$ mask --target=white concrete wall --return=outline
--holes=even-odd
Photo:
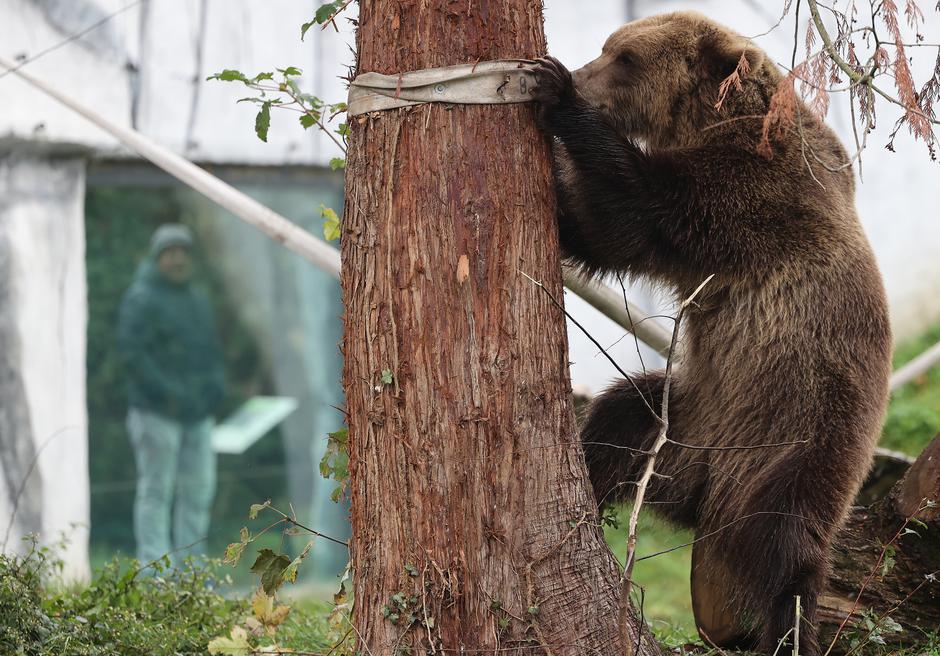
[[[24,385],[36,463],[35,474],[41,481],[42,506],[40,536],[44,543],[55,542],[64,534],[69,539],[64,555],[67,578],[86,578],[88,573],[87,557],[89,518],[85,350],[87,316],[84,251],[84,160],[48,160],[27,156],[0,156],[0,227],[9,243],[12,256],[8,283],[12,282],[11,307],[0,308],[16,318],[20,356],[19,370]],[[8,544],[15,549],[21,536],[12,535]],[[5,530],[8,514],[0,515],[0,530]],[[0,505],[9,509],[9,499],[3,499]]]
[[[257,139],[252,128],[257,108],[249,103],[236,104],[236,99],[249,95],[240,83],[205,82],[206,76],[230,67],[252,74],[290,65],[305,71],[300,86],[332,103],[346,99],[345,83],[339,79],[350,59],[351,29],[345,20],[336,21],[344,31],[311,29],[302,43],[299,25],[311,19],[320,2],[288,0],[149,0],[117,15],[102,27],[28,65],[34,75],[57,84],[63,91],[123,125],[132,126],[191,159],[207,162],[281,165],[327,163],[338,151],[325,135],[300,129],[296,112],[274,111],[268,144]],[[0,0],[0,54],[8,58],[36,53],[131,3],[126,0]],[[81,144],[106,151],[117,147],[111,138],[10,75],[0,79],[0,98],[11,99],[0,112],[0,136]]]

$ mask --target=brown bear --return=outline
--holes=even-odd
[[[699,14],[679,12],[632,22],[611,35],[598,58],[571,74],[557,59],[543,58],[535,67],[541,126],[555,142],[560,239],[567,256],[587,272],[647,276],[672,289],[681,299],[714,274],[686,315],[669,398],[669,441],[659,454],[647,503],[670,521],[695,530],[692,584],[696,621],[702,633],[719,646],[753,646],[771,654],[793,629],[797,594],[802,605],[801,654],[812,656],[819,652],[815,623],[817,600],[826,582],[830,545],[870,465],[887,400],[892,338],[880,272],[854,210],[854,177],[839,139],[800,102],[794,108],[800,123],[784,124],[761,149],[763,121],[782,76],[772,61],[751,42]],[[653,371],[613,385],[593,402],[581,430],[585,456],[598,503],[629,499],[659,428],[664,375]],[[732,88],[717,109],[720,83],[736,70],[741,74],[741,90]]]

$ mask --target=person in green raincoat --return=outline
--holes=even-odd
[[[127,374],[129,408],[127,425],[137,467],[137,483],[134,507],[134,529],[138,558],[143,565],[168,554],[174,562],[198,553],[207,536],[216,483],[216,459],[211,442],[214,414],[225,394],[223,360],[209,300],[191,285],[193,237],[187,226],[165,223],[152,236],[149,257],[140,266],[129,289],[124,294],[119,312],[118,345]]]

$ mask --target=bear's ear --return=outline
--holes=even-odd
[[[726,77],[735,71],[743,54],[750,70],[754,70],[762,64],[764,59],[764,53],[760,48],[743,37],[721,29],[709,28],[700,36],[698,44],[701,60],[708,70],[720,78]]]

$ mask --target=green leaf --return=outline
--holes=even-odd
[[[314,543],[311,539],[307,544],[301,553],[283,570],[282,575],[283,579],[293,584],[296,580],[297,574],[297,569],[309,553]]]
[[[347,137],[349,134],[349,128],[347,123],[344,122],[339,124],[336,130],[337,134],[343,137]]]
[[[224,69],[222,72],[214,74],[206,78],[207,80],[232,81],[240,81],[247,84],[249,80],[242,72],[232,69]]]
[[[306,34],[308,30],[312,27],[318,23],[314,20],[309,22],[302,24],[301,29],[301,40],[303,41]]]
[[[347,103],[343,102],[339,102],[329,106],[330,110],[334,113],[345,112],[348,108]]]
[[[335,171],[338,170],[345,169],[346,163],[345,158],[337,157],[331,159],[329,163],[331,169]]]
[[[388,385],[392,384],[393,380],[393,373],[388,369],[384,369],[381,374],[381,381],[384,385]]]
[[[252,649],[248,639],[248,635],[244,628],[236,626],[231,631],[230,637],[218,637],[209,642],[208,647],[209,654],[215,655],[238,656],[247,656],[251,653]]]
[[[304,129],[308,129],[316,124],[316,118],[312,115],[308,113],[305,113],[300,116],[300,122]]]
[[[324,107],[325,105],[324,101],[315,95],[304,93],[298,93],[297,97],[305,103],[309,105],[311,110],[318,110]],[[314,113],[319,120],[320,117],[320,112],[314,112]]]
[[[887,575],[895,567],[896,561],[893,554],[886,554],[882,564],[881,571],[881,576],[883,577]]]
[[[256,518],[259,512],[270,506],[271,502],[269,499],[262,504],[251,504],[249,514],[249,519],[252,520]]]
[[[314,19],[317,24],[322,24],[329,20],[331,16],[337,12],[341,3],[339,2],[331,2],[323,5],[317,10]]]
[[[903,627],[896,621],[890,617],[886,617],[881,621],[882,628],[885,632],[894,633],[903,631]]]
[[[302,76],[302,71],[298,68],[291,66],[286,67],[288,68],[282,69],[278,68],[277,71],[285,77],[298,76]]]
[[[283,584],[284,580],[283,574],[286,568],[291,564],[291,560],[286,556],[282,554],[277,554],[272,550],[267,548],[259,550],[257,559],[249,571],[260,575],[262,587],[267,594],[272,594]]]
[[[348,441],[348,427],[342,427],[336,431],[328,433],[328,437],[331,441],[341,445],[344,449]]]
[[[321,204],[320,211],[321,218],[325,218],[323,229],[324,233],[324,238],[328,241],[332,241],[341,237],[341,230],[340,219],[333,209]]]
[[[281,91],[285,91],[289,88],[293,95],[298,97],[302,95],[302,91],[299,85],[295,79],[291,78],[286,78],[282,85]]]
[[[251,81],[257,83],[266,80],[273,80],[274,76],[272,72],[261,72],[254,77]]]
[[[223,564],[228,564],[233,566],[233,567],[237,565],[246,547],[246,543],[242,542],[230,543],[226,548],[223,559]]]
[[[348,429],[344,427],[328,435],[327,449],[320,463],[320,473],[325,478],[331,478],[340,484],[331,492],[331,498],[335,503],[340,500],[344,492],[349,476],[349,458],[347,449]]]
[[[255,130],[257,135],[263,142],[267,142],[268,131],[270,126],[270,102],[264,102],[259,112],[256,117],[255,124]]]

